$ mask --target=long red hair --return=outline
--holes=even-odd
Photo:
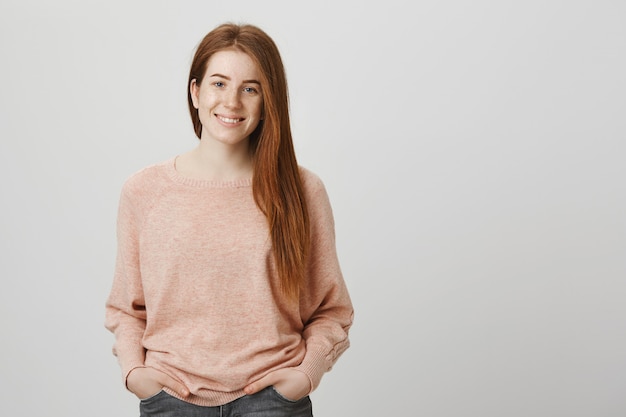
[[[260,69],[263,104],[263,118],[249,139],[254,164],[253,183],[253,193],[256,204],[267,218],[272,241],[275,264],[283,292],[288,298],[297,299],[305,276],[310,234],[308,212],[293,143],[290,125],[287,82],[283,63],[277,46],[265,32],[256,26],[227,23],[219,26],[207,34],[198,45],[191,65],[187,87],[189,109],[195,133],[200,139],[202,127],[197,110],[193,104],[189,87],[193,79],[199,86],[205,74],[208,61],[213,54],[223,49],[236,49],[248,54]]]

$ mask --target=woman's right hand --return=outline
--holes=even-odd
[[[162,372],[153,368],[147,367],[139,367],[132,370],[127,377],[127,388],[140,399],[145,399],[157,394],[165,387],[174,391],[183,397],[187,397],[190,391],[181,382]]]

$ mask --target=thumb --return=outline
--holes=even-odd
[[[163,374],[161,381],[159,381],[162,385],[174,391],[180,395],[186,397],[190,394],[188,388],[184,384],[170,376],[165,374]]]
[[[275,384],[277,381],[274,373],[269,373],[269,374],[258,380],[244,387],[244,391],[247,395],[251,395],[256,393],[271,385]]]

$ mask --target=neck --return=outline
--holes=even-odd
[[[248,141],[243,141],[236,145],[229,145],[214,141],[203,139],[196,148],[184,155],[181,155],[177,168],[183,174],[188,176],[206,180],[227,181],[252,178],[253,165],[248,146]]]

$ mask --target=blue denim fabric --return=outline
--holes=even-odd
[[[297,401],[292,401],[285,398],[271,386],[257,393],[249,396],[245,396],[221,406],[209,407],[198,406],[178,399],[163,391],[151,397],[140,402],[140,417],[312,417],[312,405],[309,397],[307,396]]]

